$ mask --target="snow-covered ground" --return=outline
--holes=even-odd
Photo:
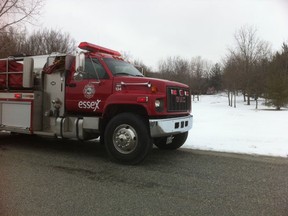
[[[242,153],[275,156],[288,157],[288,110],[284,109],[280,111],[276,111],[273,107],[267,107],[260,102],[259,105],[258,110],[255,109],[255,103],[253,100],[250,106],[243,102],[243,96],[237,97],[237,108],[228,107],[228,100],[226,94],[222,94],[214,95],[200,96],[200,101],[193,101],[192,106],[192,113],[194,117],[193,122],[193,128],[190,130],[188,138],[182,148],[187,148],[225,152]]]

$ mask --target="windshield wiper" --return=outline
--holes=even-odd
[[[116,76],[118,75],[122,76],[121,75],[134,76],[128,73],[122,72],[120,73],[113,74]]]

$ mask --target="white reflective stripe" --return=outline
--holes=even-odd
[[[20,98],[25,99],[34,99],[34,93],[26,93],[18,92],[14,92],[12,93],[0,93],[0,99],[14,99],[16,98],[15,95],[20,94],[23,96]]]

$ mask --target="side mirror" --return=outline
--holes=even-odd
[[[86,72],[84,72],[85,68],[85,54],[82,52],[80,52],[80,53],[76,55],[75,70],[76,68],[76,70],[73,77],[75,81],[82,81],[84,76],[83,74]]]
[[[85,68],[85,54],[82,52],[80,52],[80,53],[76,55],[76,62],[75,69],[76,67],[76,72],[84,72]]]

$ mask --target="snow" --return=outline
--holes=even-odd
[[[182,148],[189,148],[203,150],[238,153],[262,155],[273,156],[288,157],[288,110],[284,109],[277,111],[272,107],[266,107],[262,101],[259,102],[259,106],[257,110],[255,108],[255,101],[251,101],[250,107],[243,102],[243,96],[237,96],[237,107],[235,108],[228,106],[228,99],[226,93],[216,95],[207,95],[201,96],[199,101],[194,100],[192,104],[193,124],[193,128],[190,130],[188,138]]]

